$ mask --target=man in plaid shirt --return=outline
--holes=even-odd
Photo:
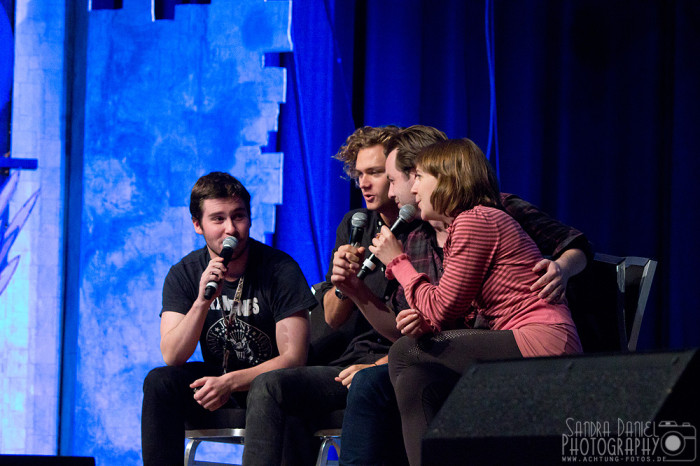
[[[389,375],[385,357],[368,367],[351,366],[339,375],[345,386],[350,386],[343,424],[341,459],[343,464],[406,464],[406,460],[401,438],[390,441],[386,433],[400,431],[400,417]],[[503,207],[533,239],[545,258],[536,265],[534,271],[543,274],[531,289],[540,290],[539,297],[549,302],[559,302],[564,299],[568,279],[582,271],[593,255],[591,246],[583,233],[554,219],[531,204],[512,194],[500,193]],[[387,161],[386,171],[390,184],[389,195],[400,207],[406,204],[415,204],[415,197],[410,191],[415,178],[415,157],[422,148],[434,142],[446,139],[443,134],[433,128],[417,125],[402,130],[386,144]],[[437,284],[442,276],[442,246],[446,237],[445,225],[424,222],[418,227],[411,231],[403,243],[403,248],[417,272],[426,274],[432,284]],[[388,303],[405,302],[402,287],[398,288]],[[477,320],[470,325],[478,327],[482,324]]]

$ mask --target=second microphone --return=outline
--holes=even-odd
[[[402,207],[399,212],[399,217],[390,229],[393,234],[396,234],[397,232],[403,225],[411,222],[415,216],[417,211],[414,205],[407,204]],[[361,269],[356,276],[360,279],[364,279],[368,273],[374,270],[380,261],[373,253],[369,258],[364,261]]]

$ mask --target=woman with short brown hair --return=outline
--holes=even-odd
[[[442,141],[424,149],[416,159],[416,179],[413,189],[423,220],[443,222],[449,226],[444,249],[444,273],[438,285],[432,285],[426,276],[416,272],[399,243],[386,227],[369,249],[386,265],[387,278],[396,278],[403,287],[412,309],[401,311],[397,316],[397,327],[410,338],[403,337],[392,346],[389,359],[391,377],[398,400],[406,449],[412,465],[420,464],[420,440],[430,422],[465,369],[478,360],[547,356],[580,353],[581,346],[570,312],[565,304],[549,304],[529,289],[539,276],[532,269],[542,258],[537,246],[512,217],[501,209],[498,185],[491,166],[478,146],[468,139]]]

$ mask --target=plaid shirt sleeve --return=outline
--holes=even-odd
[[[403,242],[403,249],[416,271],[427,275],[431,284],[437,285],[443,272],[442,264],[442,260],[436,251],[435,236],[433,228],[426,222],[422,222],[420,226],[411,231]],[[402,287],[398,286],[391,299],[391,303],[396,313],[402,310],[410,308],[406,298]]]

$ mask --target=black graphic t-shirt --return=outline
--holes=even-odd
[[[204,360],[217,365],[222,365],[225,344],[229,346],[228,371],[252,367],[279,355],[275,334],[275,326],[277,322],[299,311],[313,307],[316,303],[309,286],[297,263],[285,253],[251,239],[248,240],[250,249],[245,273],[240,305],[232,308],[238,282],[224,282],[222,295],[212,302],[203,327],[200,343]],[[163,286],[163,311],[172,311],[187,314],[199,293],[199,281],[210,260],[208,251],[205,247],[189,254],[170,269]],[[224,318],[228,319],[230,312],[235,312],[231,330],[232,338],[227,341],[225,337],[226,326]]]

